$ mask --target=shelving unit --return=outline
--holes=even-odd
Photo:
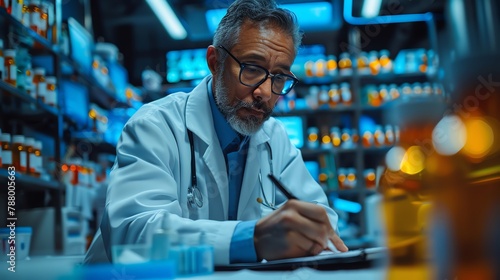
[[[48,172],[50,179],[44,179],[16,172],[15,181],[17,206],[16,211],[32,208],[31,204],[23,201],[37,201],[37,205],[54,208],[54,225],[54,248],[56,253],[62,253],[62,219],[61,212],[63,208],[65,196],[65,187],[60,181],[61,177],[59,167],[65,152],[66,146],[71,139],[83,139],[101,151],[108,153],[114,153],[114,146],[92,137],[77,138],[83,136],[75,134],[76,122],[65,110],[63,92],[58,92],[58,108],[47,105],[31,96],[25,91],[0,80],[0,127],[4,133],[17,134],[34,133],[41,136],[48,141],[43,147],[51,153],[42,153],[47,161],[54,163]],[[97,104],[107,110],[115,108],[128,108],[129,104],[116,99],[114,92],[102,86],[91,76],[82,72],[78,64],[60,50],[59,46],[52,43],[21,23],[7,12],[4,8],[0,8],[0,26],[4,27],[0,32],[0,38],[4,39],[4,46],[27,48],[32,57],[41,56],[48,56],[52,60],[53,74],[59,82],[69,80],[79,83],[89,89],[89,101]],[[6,169],[0,169],[0,182],[7,182],[9,175]],[[0,195],[2,205],[6,202],[7,188],[1,188]],[[71,69],[71,74],[64,74],[63,69]],[[45,193],[50,199],[48,203],[44,203]]]
[[[379,166],[383,166],[384,155],[389,151],[392,146],[381,146],[363,147],[362,142],[362,132],[360,126],[360,121],[363,116],[369,116],[376,120],[377,124],[384,125],[384,112],[392,106],[391,101],[378,106],[366,105],[362,93],[363,88],[368,85],[394,84],[399,85],[407,83],[411,84],[428,82],[433,83],[439,82],[436,74],[424,72],[404,73],[380,73],[376,75],[366,74],[359,74],[354,61],[352,74],[340,76],[339,73],[335,76],[314,77],[300,78],[300,82],[296,87],[297,96],[304,97],[308,95],[309,88],[313,86],[319,87],[349,83],[352,94],[352,104],[348,105],[338,104],[332,107],[323,105],[315,109],[300,109],[283,112],[277,112],[273,115],[277,117],[297,116],[303,119],[304,141],[307,141],[306,131],[308,127],[317,127],[320,131],[319,139],[322,134],[322,126],[329,129],[347,118],[350,128],[356,129],[359,137],[358,143],[353,147],[346,148],[336,147],[312,149],[305,147],[301,148],[304,160],[314,160],[319,161],[322,156],[327,155],[333,157],[336,169],[347,165],[356,169],[356,186],[351,189],[339,189],[337,184],[333,189],[328,188],[324,191],[328,196],[339,197],[360,203],[362,205],[362,209],[355,219],[359,226],[359,238],[363,238],[367,231],[365,222],[366,216],[364,208],[364,202],[367,196],[377,193],[376,189],[365,186],[364,172],[365,168],[375,169]],[[349,27],[349,39],[351,48],[348,52],[352,59],[356,59],[361,49],[359,45],[359,34],[356,34],[355,29]],[[337,181],[337,170],[328,170],[330,176],[336,176],[332,179]]]

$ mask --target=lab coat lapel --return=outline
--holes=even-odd
[[[265,149],[265,142],[269,141],[269,137],[262,128],[256,134],[251,137],[250,141],[241,190],[238,208],[238,220],[247,220],[260,218],[260,206],[256,200],[259,195],[259,188],[260,184],[258,178],[262,164],[268,164],[266,159],[264,162],[262,154]]]
[[[215,182],[215,186],[208,184],[205,186],[210,205],[218,202],[222,205],[211,205],[210,210],[219,209],[223,211],[212,216],[218,216],[227,219],[228,211],[228,181],[225,163],[218,139],[214,127],[211,110],[208,98],[207,87],[208,82],[211,77],[207,77],[189,94],[191,95],[186,105],[186,126],[200,139],[206,143],[207,147],[203,153],[203,161],[211,174],[197,174],[200,176],[207,176],[211,175]],[[200,172],[201,168],[196,172]],[[210,182],[207,177],[207,182]],[[218,193],[220,195],[214,195]]]

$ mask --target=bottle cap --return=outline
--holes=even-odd
[[[43,145],[41,141],[39,140],[35,140],[35,144],[34,145],[35,149],[42,150]]]
[[[52,76],[47,76],[46,79],[45,78],[47,84],[56,84],[57,82],[57,81],[56,77]]]
[[[7,142],[10,143],[11,139],[11,135],[8,133],[2,133],[1,136],[0,140],[3,142]]]
[[[4,52],[4,57],[13,57],[13,59],[16,55],[16,50],[12,49],[6,49]]]
[[[45,74],[45,69],[40,67],[38,67],[34,69],[35,76],[36,75],[40,75],[44,76]]]
[[[14,143],[19,143],[24,144],[25,140],[25,136],[23,135],[14,135],[12,141]]]
[[[28,146],[34,146],[35,140],[35,139],[30,137],[26,137],[25,141],[25,145]]]
[[[207,237],[207,235],[205,231],[202,231],[199,238],[199,245],[204,245],[208,244]]]

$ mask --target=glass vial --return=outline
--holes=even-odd
[[[44,103],[45,103],[46,94],[47,88],[45,77],[45,69],[43,68],[35,68],[34,71],[33,83],[35,90],[36,94],[36,98],[40,100]]]
[[[17,86],[17,66],[15,61],[16,51],[13,49],[8,49],[3,53],[5,54],[4,61],[4,66],[5,72],[4,77],[4,81],[9,84],[15,87]]]
[[[349,53],[345,52],[343,53],[341,53],[339,57],[340,59],[338,64],[339,70],[339,74],[342,76],[347,76],[352,75],[352,61],[350,57]]]
[[[29,28],[30,28],[30,14],[29,5],[31,1],[32,0],[24,0],[24,2],[22,8],[22,19],[21,21],[23,25]]]
[[[33,153],[31,153],[30,158],[30,169],[31,167],[33,171],[31,175],[36,177],[40,177],[41,172],[42,168],[42,142],[38,140],[35,140],[33,148]]]
[[[57,107],[57,89],[56,85],[57,81],[56,77],[50,76],[46,78],[46,86],[47,84],[46,91],[46,95],[45,100],[46,104],[53,107]]]
[[[39,29],[39,33],[43,38],[47,38],[47,34],[49,26],[49,8],[45,3],[47,2],[43,1],[40,6],[40,12]]]
[[[31,1],[28,7],[29,8],[30,18],[30,28],[36,32],[39,33],[39,28],[41,20],[40,0],[31,0]]]
[[[373,136],[374,136],[374,143],[376,147],[379,147],[384,145],[385,143],[385,136],[386,136],[383,130],[381,125],[376,125],[375,128]]]
[[[7,169],[8,167],[12,167],[13,163],[12,162],[11,138],[11,135],[7,133],[2,133],[0,139],[1,150],[2,164],[2,168]]]
[[[352,104],[353,100],[352,99],[352,94],[349,83],[341,83],[340,87],[341,97],[343,104],[348,106]]]
[[[21,173],[26,173],[27,169],[26,155],[25,138],[23,135],[14,135],[12,139],[12,156],[13,166],[17,169],[15,170]]]
[[[330,108],[332,108],[339,104],[341,100],[340,92],[338,86],[334,84],[333,83],[330,87],[328,94],[329,96],[329,104]]]
[[[34,153],[34,149],[35,139],[30,137],[26,137],[25,142],[26,154],[25,152],[26,162],[26,166],[27,174],[33,174],[34,172],[34,167],[33,167],[31,162],[32,154]]]

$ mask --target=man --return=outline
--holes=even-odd
[[[207,62],[212,75],[206,78],[190,93],[177,93],[143,106],[126,124],[117,147],[117,158],[110,176],[105,213],[100,228],[87,255],[86,262],[111,261],[110,247],[115,244],[143,243],[148,241],[155,229],[159,228],[163,213],[169,212],[172,228],[189,227],[204,231],[215,250],[215,264],[223,264],[315,255],[326,249],[330,239],[339,251],[347,251],[347,247],[336,234],[337,215],[329,206],[325,194],[306,169],[299,150],[292,145],[283,127],[270,116],[279,96],[288,93],[297,82],[290,70],[301,40],[295,16],[268,0],[238,0],[229,7],[214,36],[213,43],[207,50]],[[299,200],[288,200],[268,179],[268,174],[274,174]]]

